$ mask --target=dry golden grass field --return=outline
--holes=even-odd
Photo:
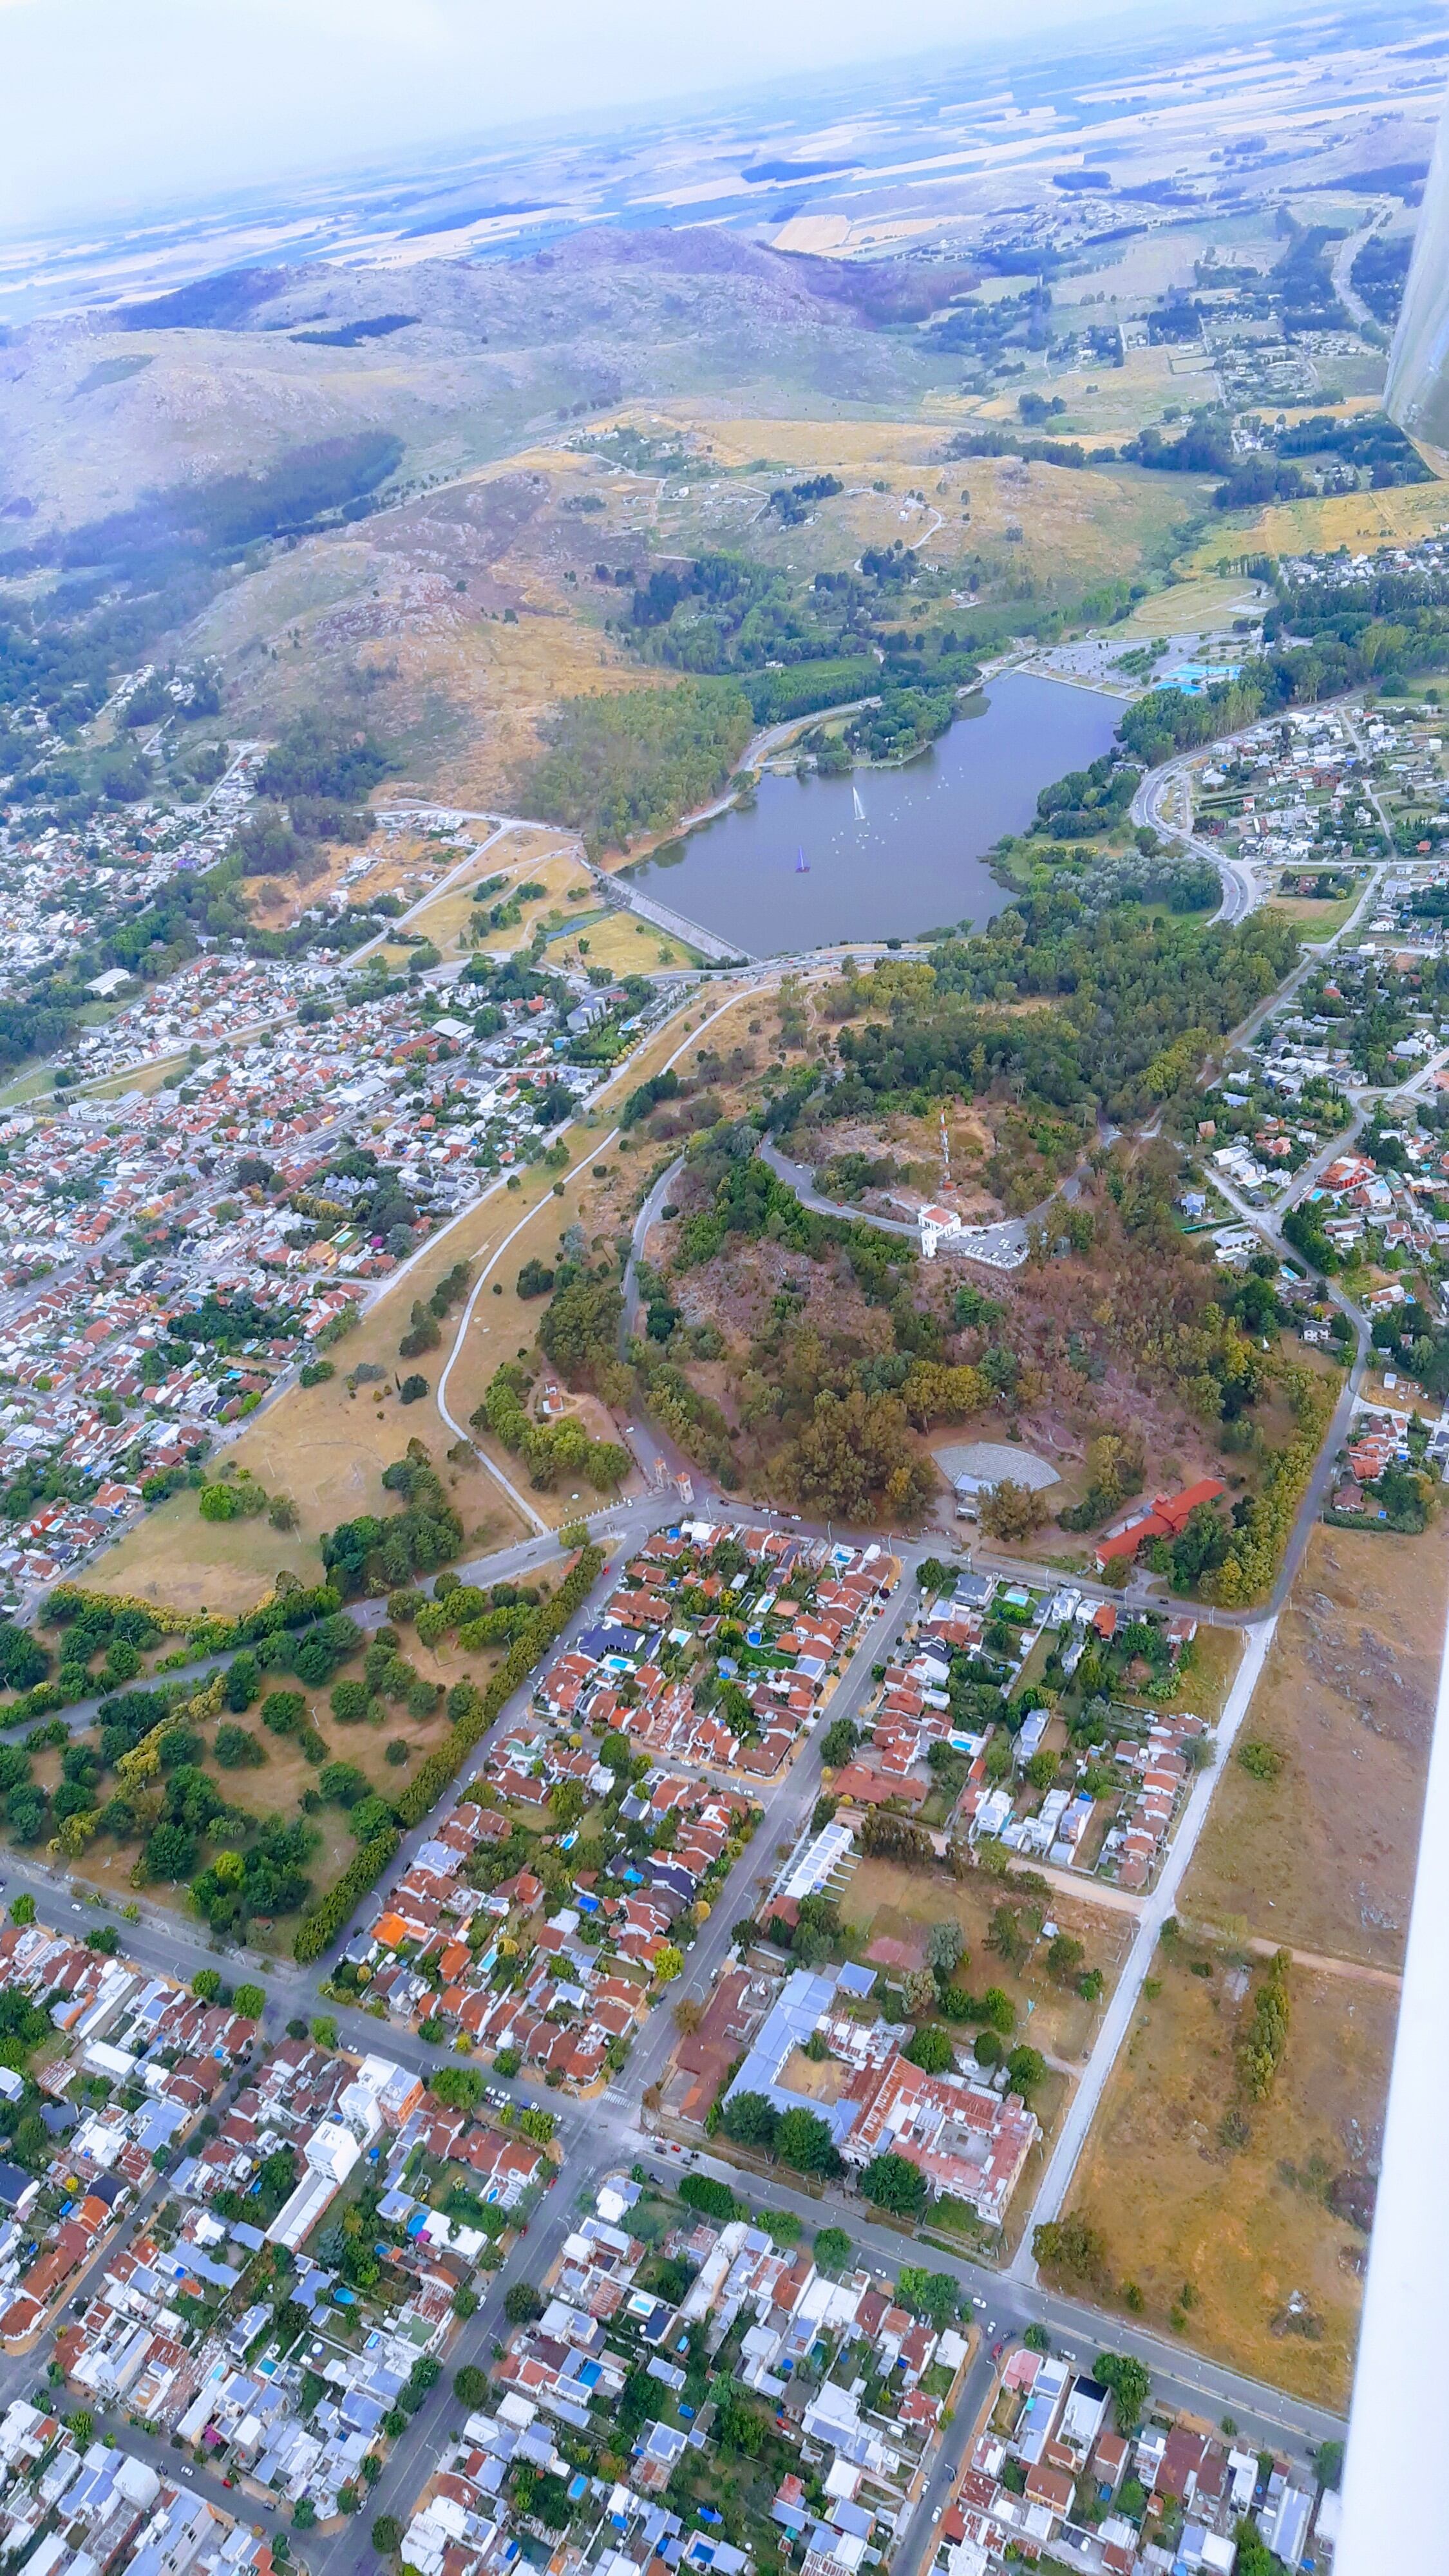
[[[1267,2102],[1240,2104],[1235,2059],[1238,2033],[1251,2011],[1251,1984],[1219,1954],[1162,1951],[1090,2135],[1069,2203],[1102,2233],[1115,2305],[1130,2283],[1141,2298],[1136,2313],[1247,2375],[1340,2411],[1347,2406],[1367,2244],[1362,2229],[1329,2205],[1329,2194],[1367,2190],[1380,2143],[1398,1998],[1381,1984],[1346,1974],[1291,1970],[1290,2037]]]
[[[1182,1894],[1181,1912],[1196,1922],[1239,1928],[1309,1950],[1397,1970],[1407,1930],[1449,1579],[1449,1537],[1438,1527],[1413,1540],[1319,1527],[1315,1532],[1248,1715],[1243,1737],[1265,1741],[1283,1758],[1277,1780],[1255,1780],[1235,1759],[1227,1765]]]

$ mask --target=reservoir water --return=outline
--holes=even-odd
[[[649,857],[628,873],[654,900],[753,954],[765,955],[839,941],[916,936],[951,924],[981,925],[1010,899],[982,862],[1002,834],[1024,830],[1035,814],[1038,790],[1108,750],[1124,709],[1121,699],[1057,681],[1009,672],[967,702],[949,732],[927,752],[899,769],[863,770],[839,779],[764,776],[751,809],[734,809]]]

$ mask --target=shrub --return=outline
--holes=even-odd
[[[1256,1994],[1253,2016],[1239,2046],[1239,2063],[1244,2087],[1252,2099],[1263,2101],[1271,2090],[1288,2038],[1290,1952],[1281,1948],[1275,1955]]]
[[[222,1768],[261,1767],[267,1760],[266,1751],[259,1738],[249,1730],[233,1723],[218,1727],[213,1748],[216,1761]]]
[[[1106,2272],[1106,2247],[1101,2235],[1080,2214],[1070,2213],[1061,2219],[1045,2222],[1033,2231],[1032,2254],[1040,2269],[1055,2278],[1076,2286],[1102,2283]]]
[[[1266,1783],[1275,1782],[1283,1770],[1283,1756],[1278,1749],[1260,1740],[1248,1740],[1238,1746],[1237,1760],[1246,1773],[1255,1780]]]

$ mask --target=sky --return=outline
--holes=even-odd
[[[998,0],[714,0],[334,0],[0,0],[0,97],[7,103],[0,169],[0,227],[11,233],[275,181],[532,121],[742,88],[780,76],[945,48],[964,56],[1005,32]],[[1114,0],[1012,0],[1008,31],[1027,48],[1040,31],[1084,25],[1124,5]]]

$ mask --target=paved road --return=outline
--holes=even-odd
[[[1212,1796],[1261,1674],[1276,1626],[1276,1613],[1258,1621],[1250,1633],[1213,1742],[1213,1762],[1195,1780],[1156,1885],[1144,1904],[1128,1958],[1100,2023],[1086,2067],[1074,2091],[1011,2268],[1013,2278],[1032,2282],[1038,2277],[1031,2251],[1032,2230],[1062,2213],[1088,2133],[1112,2071],[1133,2023],[1144,1983],[1153,1966],[1163,1926],[1174,1913],[1178,1894],[1205,1824]]]
[[[1331,273],[1335,292],[1354,323],[1361,328],[1366,327],[1377,336],[1380,328],[1365,301],[1352,283],[1352,269],[1357,256],[1381,225],[1390,211],[1391,201],[1385,199],[1377,202],[1373,210],[1359,228],[1351,232],[1338,244],[1333,257]]]
[[[1129,818],[1137,825],[1148,825],[1217,868],[1223,884],[1223,899],[1214,921],[1229,925],[1241,920],[1264,899],[1266,890],[1257,861],[1229,856],[1220,844],[1196,834],[1192,827],[1192,778],[1198,768],[1241,742],[1250,727],[1174,756],[1144,777],[1133,797]],[[1322,705],[1337,704],[1347,732],[1363,762],[1363,784],[1386,837],[1386,859],[1381,862],[1369,861],[1369,881],[1349,923],[1327,943],[1313,943],[1304,970],[1356,924],[1366,904],[1377,894],[1378,869],[1394,857],[1393,834],[1380,798],[1369,777],[1369,757],[1357,732],[1354,713],[1346,703],[1323,700]],[[1270,1008],[1287,995],[1279,994]]]
[[[1306,2445],[1342,2434],[1342,2421],[1328,2411],[1287,2396],[1148,2331],[1103,2314],[1088,2304],[1008,2275],[994,2273],[933,2243],[926,2246],[868,2213],[858,2201],[842,2205],[830,2193],[819,2199],[799,2192],[774,2174],[742,2176],[737,2167],[702,2153],[691,2159],[692,2169],[716,2174],[763,2209],[793,2211],[812,2229],[841,2218],[849,2227],[855,2259],[894,2276],[903,2260],[918,2261],[951,2274],[968,2294],[972,2314],[988,2338],[1014,2332],[1035,2321],[1046,2325],[1057,2347],[1086,2363],[1103,2346],[1140,2353],[1165,2393],[1196,2412],[1230,2411],[1248,2435],[1260,2427],[1270,2440]],[[685,2169],[678,2158],[661,2150],[660,2140],[643,2135],[625,2140],[648,2168],[668,2177]],[[957,2408],[958,2423],[968,2415],[965,2406]]]
[[[969,1229],[947,1248],[952,1254],[972,1258],[999,1269],[1016,1269],[1026,1260],[1032,1226],[1042,1221],[1058,1197],[1076,1195],[1076,1179],[1074,1175],[1026,1215]],[[849,1222],[863,1222],[882,1231],[917,1243],[920,1229],[916,1221],[884,1217],[831,1199],[819,1191],[811,1168],[789,1160],[768,1138],[761,1138],[760,1154],[777,1176],[793,1188],[803,1204],[814,1211]]]
[[[1246,917],[1261,897],[1254,870],[1248,862],[1230,857],[1219,845],[1192,832],[1191,773],[1209,754],[1208,747],[1174,757],[1144,778],[1131,801],[1130,818],[1134,824],[1149,826],[1218,869],[1223,889],[1222,900],[1214,921],[1230,925]],[[1210,747],[1214,754],[1224,746],[1217,742]]]
[[[640,2111],[643,2099],[663,2073],[673,2042],[671,2017],[660,2010],[640,2034],[623,2075],[599,2101],[581,2104],[561,2094],[540,2096],[555,2113],[564,2157],[560,2180],[448,2356],[448,2370],[485,2355],[500,2327],[502,2294],[514,2278],[541,2278],[569,2226],[579,2198],[613,2165],[630,2163],[641,2150]],[[704,2000],[726,1954],[735,1920],[751,1911],[808,1819],[820,1787],[818,1742],[809,1736],[791,1768],[762,1794],[762,1820],[701,1931],[671,1999]],[[344,2045],[375,2048],[421,2070],[437,2063],[437,2054],[413,2032],[324,2000],[320,1991],[330,1960],[308,1971],[244,1954],[236,1965],[259,1970],[269,1994],[263,2036],[274,2042],[285,2019],[331,2011]],[[1100,2335],[1121,2340],[1121,2325],[1052,2297],[1025,2279],[1002,2281],[963,2262],[946,2265],[973,2282],[1002,2326],[1044,2317],[1093,2346]],[[438,2392],[393,2447],[366,2510],[406,2515],[457,2405]],[[188,1975],[217,1956],[202,1929],[148,1907],[124,1935],[127,1949],[144,1966]],[[1255,2412],[1265,2431],[1317,2438],[1334,2426],[1202,2364],[1194,2386],[1248,2422]],[[914,1604],[909,1576],[860,1640],[829,1706],[829,1715],[855,1716],[871,1684],[871,1666],[887,1654]],[[858,2202],[838,2207],[860,2244],[895,2267],[909,2242],[861,2217]],[[349,2566],[356,2542],[350,2526],[338,2535],[309,2536],[302,2547],[316,2576]],[[773,2207],[797,2206],[818,2223],[835,2208],[797,2198],[770,2177],[752,2195]],[[647,1497],[616,1516],[626,1534],[664,1516],[667,1505]],[[517,1569],[543,1560],[553,1541],[535,1538],[506,1553]],[[54,1885],[40,1864],[20,1860],[9,1874],[54,1896]],[[485,1766],[490,1743],[527,1705],[527,1685],[472,1760]],[[424,1823],[408,1837],[397,1866],[403,1868],[430,1828]],[[605,1575],[575,1625],[594,1615],[612,1577]],[[34,2385],[43,2374],[45,2351],[26,2362],[24,2376]],[[1177,2352],[1166,2353],[1167,2366],[1180,2376],[1190,2368]],[[710,1505],[744,1519],[762,1517],[749,1507]],[[1153,2361],[1151,2339],[1133,2334],[1132,2345]],[[529,2085],[514,2083],[508,2090],[528,2099]],[[908,1552],[912,1565],[923,1549],[918,1542]],[[168,2447],[166,2466],[179,2465]]]
[[[541,2276],[561,2243],[579,2199],[613,2163],[632,2161],[645,2143],[638,2125],[642,2100],[663,2073],[674,2040],[669,2015],[657,2011],[639,2036],[622,2077],[594,2104],[548,2095],[563,2150],[561,2178],[449,2355],[449,2369],[484,2353],[499,2329],[502,2297],[511,2279]],[[762,1794],[762,1820],[699,1934],[672,1999],[704,2000],[725,1955],[735,1920],[751,1912],[807,1820],[820,1789],[819,1745],[808,1737],[792,1767]],[[1061,2205],[1091,2116],[1130,2023],[1143,1975],[1208,1811],[1215,1771],[1197,1783],[1162,1881],[1145,1908],[1131,1960],[1108,2013],[1032,2215]],[[1230,2410],[1248,2434],[1307,2443],[1338,2431],[1334,2420],[1133,2330],[1130,2339],[1166,2392],[1201,2410],[1204,2402]],[[1021,2254],[1005,2278],[933,2251],[930,2257],[971,2285],[990,2333],[1040,2319],[1088,2358],[1100,2337],[1121,2346],[1129,2340],[1122,2324],[1043,2290]],[[237,1965],[260,1972],[269,1992],[263,2037],[274,2041],[284,2020],[330,2010],[346,2045],[379,2047],[408,2065],[430,2067],[437,2054],[413,2033],[359,2011],[323,2004],[320,1989],[342,1942],[309,1971],[237,1953]],[[1294,1531],[1268,1610],[1219,1616],[1248,1630],[1247,1650],[1219,1736],[1219,1768],[1248,1704],[1281,1605],[1306,1546],[1367,1351],[1366,1320],[1338,1294],[1359,1335],[1358,1358]],[[913,1566],[937,1537],[903,1547],[908,1572],[885,1614],[868,1626],[830,1703],[829,1716],[854,1716],[913,1604]],[[394,2446],[367,2509],[407,2514],[453,2402],[438,2393]],[[188,1975],[217,1956],[202,1927],[144,1905],[124,1942],[142,1966]],[[861,2251],[896,2268],[911,2241],[862,2216],[859,2202],[809,2201],[768,2176],[749,2190],[765,2206],[795,2209],[815,2222],[840,2211]],[[537,1569],[558,1553],[554,1535],[543,1530],[463,1571],[481,1581]],[[904,2543],[911,2554],[925,2551],[934,2512],[960,2451],[954,2427]],[[678,1507],[656,1492],[595,1516],[626,1543]],[[307,2562],[318,2572],[347,2566],[356,2552],[351,2529],[305,2542]],[[7,1861],[7,1876],[55,1898],[64,1878],[19,1855]],[[483,1768],[492,1746],[528,1705],[531,1681],[510,1704],[469,1765]],[[780,1518],[759,1506],[728,1504],[706,1495],[699,1509],[741,1519]],[[610,1568],[559,1643],[594,1616],[614,1578]],[[407,1837],[397,1867],[402,1870],[430,1829],[426,1822]],[[20,2375],[33,2383],[43,2374],[44,2352],[23,2364]],[[1276,1232],[1255,1210],[1241,1211],[1270,1242]],[[984,2385],[985,2362],[978,2355],[969,2386]],[[964,2402],[956,2419],[964,2428],[973,2410]],[[905,2576],[915,2576],[913,2554],[901,2562]],[[1281,1005],[1283,987],[1263,1009]],[[179,2466],[168,2445],[164,2465]],[[508,2088],[526,2099],[527,2084]]]
[[[637,1265],[643,1259],[649,1231],[660,1219],[685,1160],[681,1154],[669,1164],[649,1190],[634,1221],[625,1269],[618,1346],[620,1358],[626,1357],[629,1340],[637,1333],[642,1301]]]

